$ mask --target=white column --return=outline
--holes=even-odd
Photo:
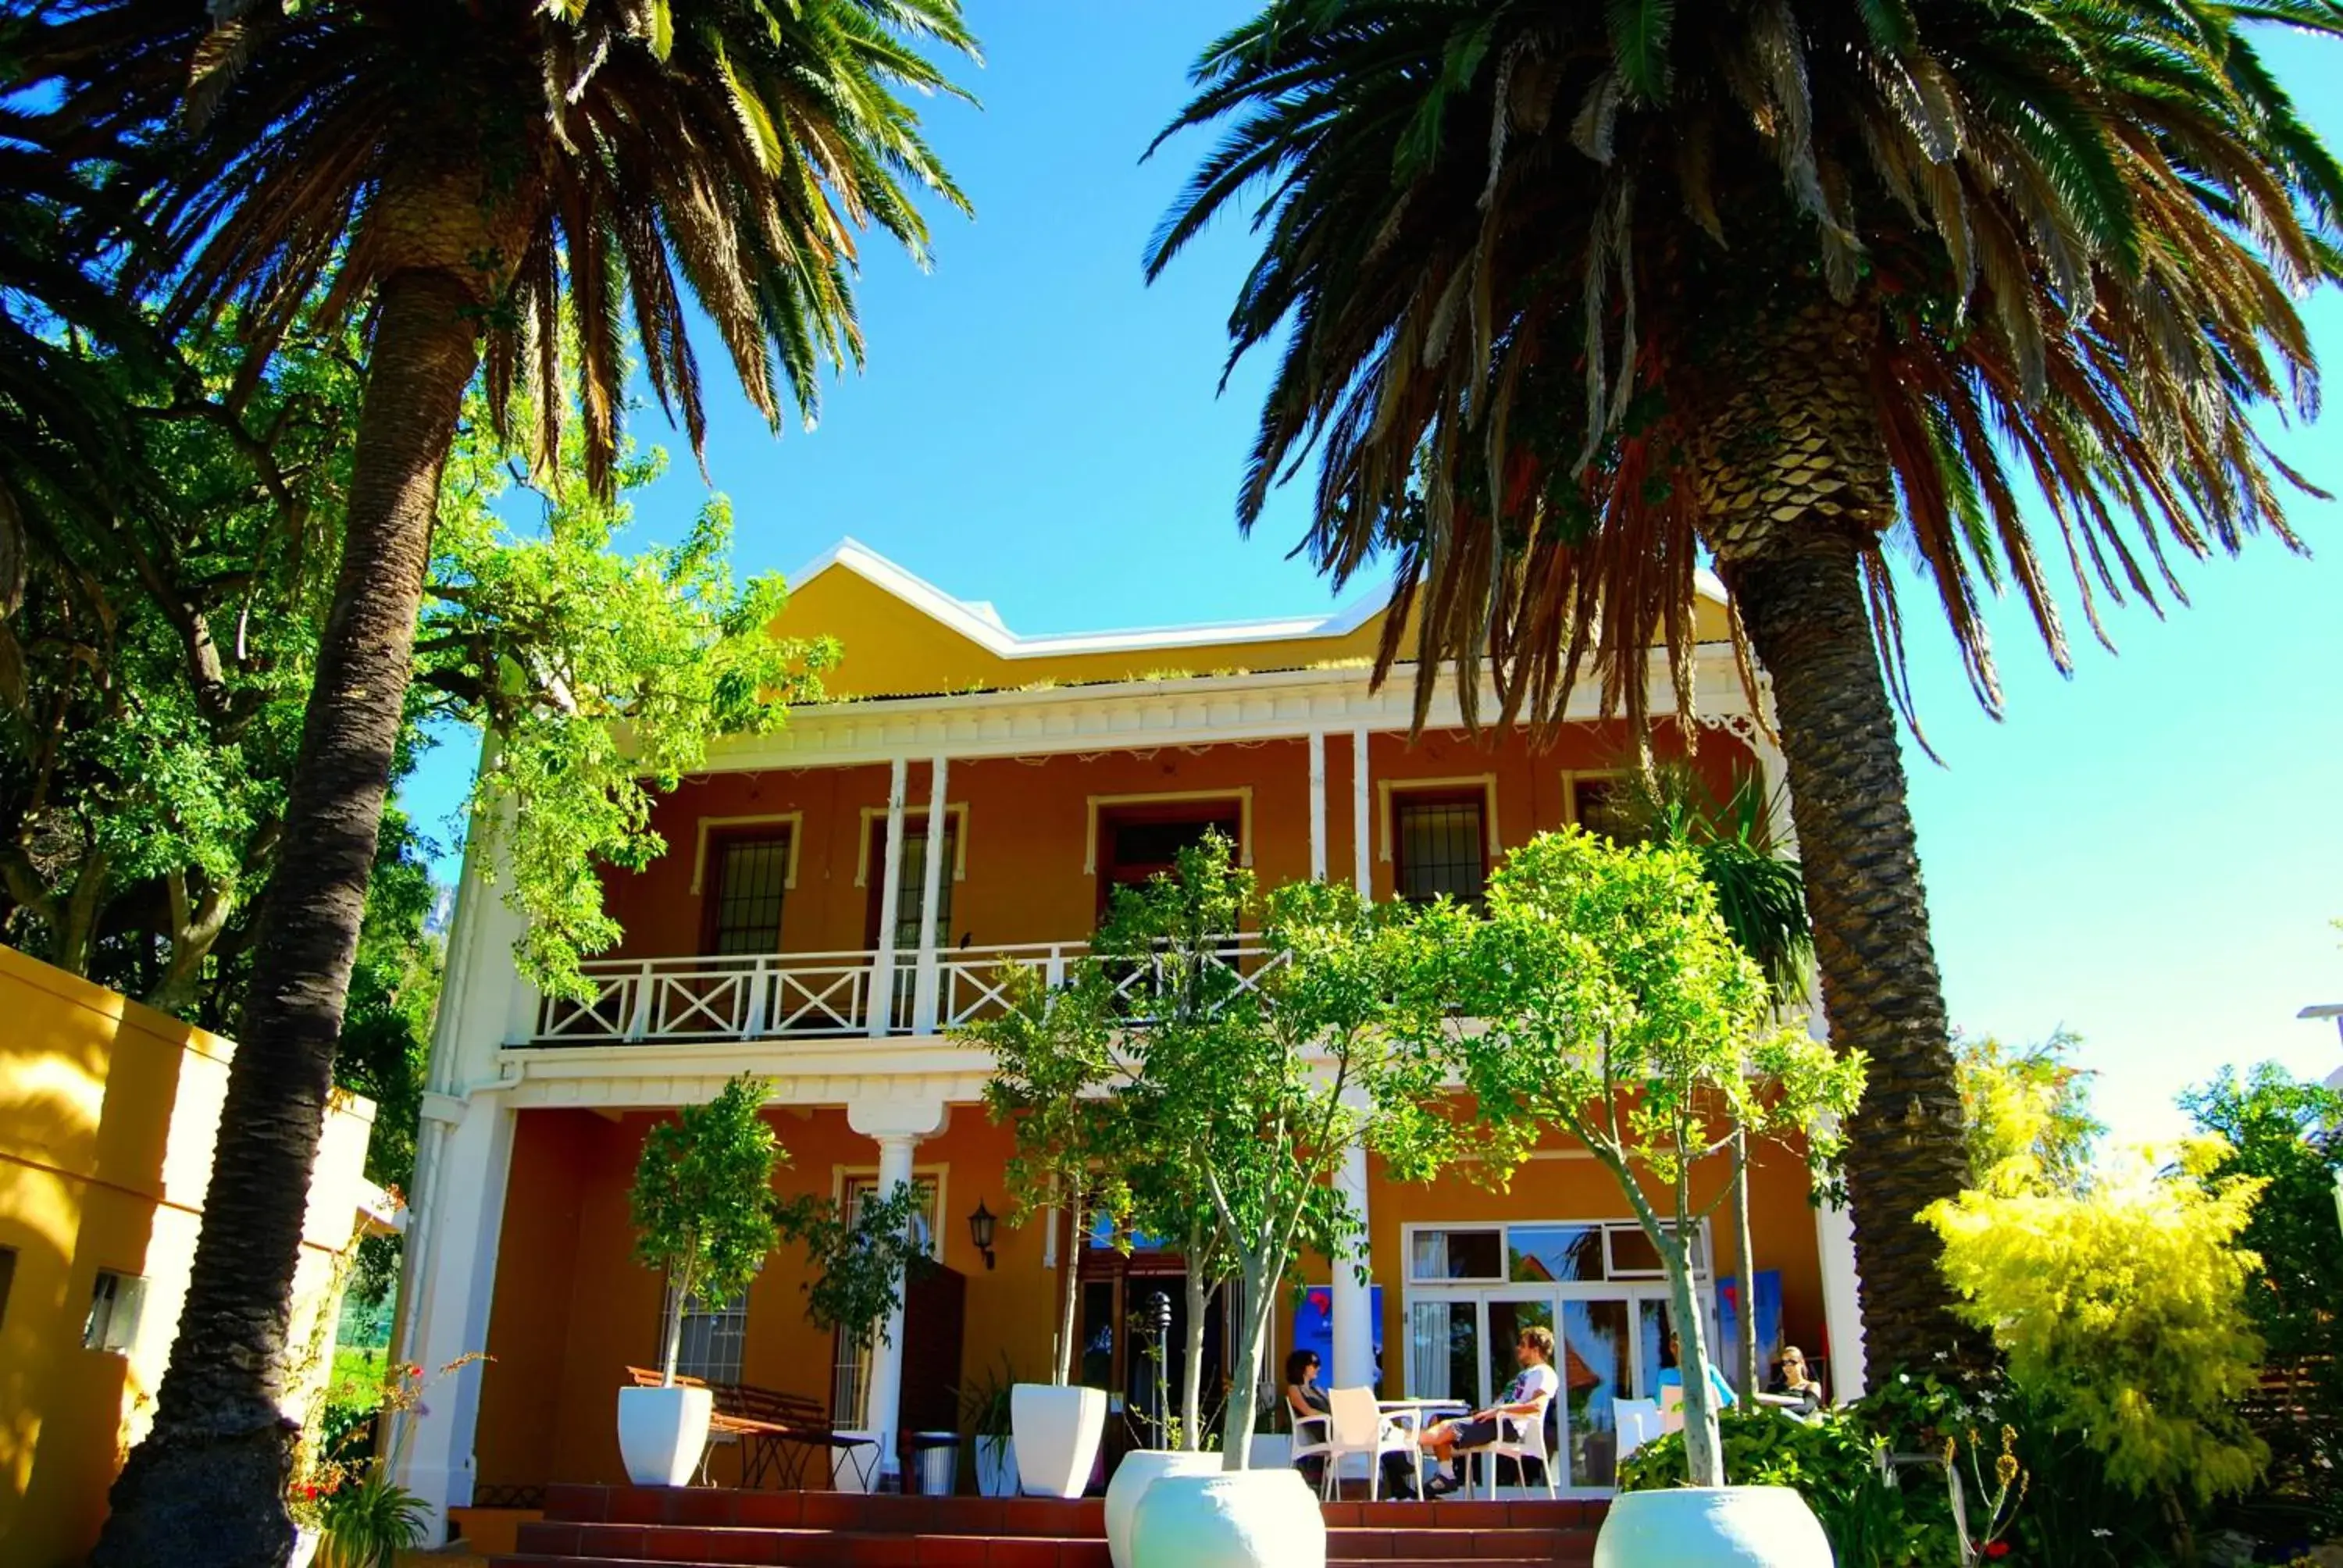
[[[872,964],[867,1032],[873,1037],[885,1037],[891,1030],[894,978],[894,933],[899,918],[900,879],[908,759],[900,756],[892,760],[883,859],[880,914],[877,947]]]
[[[1373,849],[1370,829],[1370,792],[1368,759],[1369,731],[1362,726],[1353,731],[1353,870],[1355,890],[1363,900],[1373,897]]]
[[[1372,1386],[1377,1381],[1372,1289],[1373,1256],[1369,1235],[1363,1230],[1353,1253],[1334,1261],[1332,1283],[1332,1387]],[[1370,1220],[1367,1153],[1355,1144],[1347,1150],[1334,1183],[1364,1227]],[[1361,1281],[1360,1269],[1368,1271],[1369,1281]]]
[[[1864,1330],[1860,1309],[1859,1280],[1851,1213],[1846,1209],[1825,1203],[1815,1207],[1827,1343],[1828,1395],[1835,1404],[1861,1399],[1866,1391]]]
[[[1309,769],[1311,879],[1323,881],[1328,870],[1325,735],[1322,731],[1312,730],[1307,737]]]
[[[926,825],[917,978],[914,1005],[914,1034],[931,1034],[935,1030],[940,988],[937,926],[942,879],[946,875],[947,786],[947,758],[938,754],[932,760],[930,804]]]
[[[424,1256],[410,1261],[409,1275],[417,1292],[407,1315],[403,1358],[420,1366],[427,1380],[463,1356],[486,1351],[505,1196],[516,1119],[497,1086],[478,1090],[467,1101],[427,1093],[423,1117],[437,1126],[428,1204],[408,1234]],[[446,1509],[470,1503],[475,1477],[473,1448],[484,1364],[475,1361],[438,1382],[392,1442],[396,1480],[425,1503],[431,1514],[427,1542],[443,1540]]]
[[[948,1118],[948,1107],[939,1101],[857,1101],[849,1106],[849,1123],[854,1131],[879,1143],[878,1193],[883,1198],[912,1183],[914,1151],[921,1140],[941,1132]],[[884,1322],[879,1342],[872,1346],[870,1373],[865,1392],[864,1427],[878,1434],[883,1473],[899,1473],[898,1437],[906,1315],[900,1302]]]

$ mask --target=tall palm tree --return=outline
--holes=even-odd
[[[1967,1341],[1944,1311],[1935,1241],[1912,1216],[1966,1179],[1957,1098],[1896,728],[1910,716],[1893,539],[1947,619],[1980,700],[1999,706],[1979,596],[2015,586],[2062,669],[2067,643],[2023,498],[2037,496],[2097,629],[2099,598],[2181,597],[2167,558],[2231,549],[2258,529],[2293,543],[2279,509],[2287,472],[2249,423],[2262,403],[2313,407],[2316,374],[2294,295],[2338,270],[2331,239],[2343,172],[2295,112],[2241,27],[2249,18],[2343,32],[2334,0],[1279,0],[1203,54],[1193,99],[1165,134],[1220,121],[1224,130],[1150,246],[1151,276],[1217,215],[1258,192],[1262,250],[1232,311],[1232,358],[1282,337],[1238,510],[1249,527],[1272,487],[1317,450],[1312,556],[1337,579],[1388,557],[1402,595],[1381,655],[1389,670],[1413,610],[1419,705],[1453,663],[1469,719],[1490,682],[1499,720],[1552,725],[1582,673],[1638,722],[1654,676],[1687,708],[1695,568],[1710,558],[1732,591],[1737,639],[1763,663],[1792,789],[1829,1023],[1873,1064],[1847,1161],[1873,1366],[1917,1363]]]
[[[305,1202],[398,728],[438,482],[465,392],[477,370],[500,410],[516,393],[534,402],[533,459],[557,458],[564,314],[574,320],[589,479],[607,488],[617,447],[624,323],[629,314],[653,391],[701,442],[701,374],[686,302],[706,311],[749,399],[778,427],[785,391],[810,416],[826,365],[861,359],[851,292],[857,230],[876,225],[923,259],[928,237],[912,190],[966,205],[923,143],[904,94],[950,86],[921,49],[974,52],[953,0],[75,0],[21,45],[23,102],[52,104],[34,136],[108,126],[139,146],[123,177],[143,183],[143,217],[158,238],[146,276],[171,327],[239,310],[256,369],[298,311],[314,307],[327,328],[364,310],[373,328],[340,567],[302,740],[186,1305],[153,1427],[117,1482],[98,1562],[279,1563],[292,1540],[281,1497],[292,1445],[276,1405]]]

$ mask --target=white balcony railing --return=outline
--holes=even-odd
[[[596,960],[582,966],[593,994],[585,1001],[548,997],[540,1005],[534,1043],[592,1045],[930,1034],[999,1013],[1005,1002],[1004,964],[1038,970],[1051,987],[1063,983],[1072,964],[1089,952],[1087,941],[965,947],[925,955],[913,949],[894,952],[887,980],[880,980],[881,953],[872,950]],[[1239,993],[1254,988],[1282,960],[1250,933],[1231,936],[1213,959],[1233,971]],[[1142,986],[1147,970],[1135,964],[1117,977],[1118,989],[1129,996]],[[920,985],[923,968],[933,965],[932,1000]],[[883,1013],[873,1000],[884,992]]]

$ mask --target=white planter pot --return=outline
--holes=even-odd
[[[1132,1568],[1326,1568],[1327,1533],[1319,1501],[1297,1471],[1223,1472],[1211,1476],[1167,1476],[1149,1487],[1140,1502],[1132,1527]]]
[[[618,1399],[618,1430],[622,1458],[628,1479],[638,1485],[686,1486],[703,1459],[712,1406],[712,1393],[707,1388],[680,1386],[620,1389]]]
[[[1680,1488],[1620,1493],[1612,1500],[1594,1554],[1594,1568],[1832,1568],[1834,1558],[1824,1530],[1798,1493],[1787,1487],[1752,1486],[1716,1488]]]
[[[977,1488],[980,1496],[994,1498],[1015,1496],[1018,1489],[1014,1444],[1011,1438],[997,1436],[979,1436],[974,1441],[974,1460]]]
[[[1093,1388],[1019,1383],[1011,1391],[1011,1423],[1020,1483],[1024,1494],[1070,1499],[1081,1497],[1093,1471],[1106,1414],[1106,1392]]]
[[[1176,1451],[1134,1451],[1123,1456],[1106,1489],[1103,1507],[1105,1529],[1113,1568],[1131,1568],[1131,1528],[1136,1511],[1144,1494],[1164,1476],[1204,1476],[1222,1473],[1224,1465],[1221,1453]]]
[[[879,1484],[882,1456],[878,1446],[882,1435],[873,1430],[836,1428],[833,1435],[844,1438],[866,1440],[854,1445],[833,1447],[830,1452],[831,1485],[834,1491],[858,1493],[870,1492]]]
[[[317,1553],[322,1541],[322,1532],[316,1528],[305,1525],[297,1527],[295,1541],[291,1555],[287,1560],[287,1568],[308,1568]]]

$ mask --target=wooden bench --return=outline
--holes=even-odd
[[[781,1490],[803,1490],[805,1461],[811,1452],[845,1452],[867,1491],[880,1456],[878,1444],[871,1437],[841,1435],[834,1432],[827,1413],[813,1399],[745,1384],[714,1383],[679,1374],[674,1381],[680,1385],[707,1388],[714,1397],[709,1426],[710,1450],[719,1438],[737,1442],[741,1453],[741,1487],[757,1490],[772,1479]],[[663,1377],[658,1370],[629,1366],[628,1370],[637,1387],[662,1386]],[[702,1480],[707,1480],[707,1458],[702,1456]],[[825,1456],[822,1477],[829,1478],[829,1461]]]

